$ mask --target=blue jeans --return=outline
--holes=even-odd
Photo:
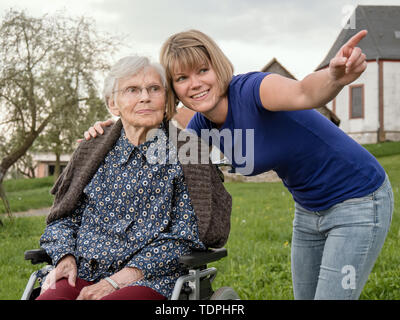
[[[392,189],[387,175],[384,183],[373,193],[361,198],[350,199],[335,205],[325,211],[313,212],[302,208],[299,204],[295,203],[295,215],[293,223],[293,231],[291,255],[293,289],[295,299],[338,299],[342,300],[353,299],[358,299],[384,243],[391,223],[394,202]]]

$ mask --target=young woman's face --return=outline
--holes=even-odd
[[[178,98],[185,106],[194,111],[204,113],[211,111],[221,101],[221,96],[216,74],[210,63],[205,63],[205,64],[198,66],[192,70],[177,70],[173,75],[172,81],[175,92]]]

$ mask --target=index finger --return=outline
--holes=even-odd
[[[367,30],[363,30],[359,32],[358,33],[348,40],[344,46],[350,47],[353,48],[368,34],[368,32]]]

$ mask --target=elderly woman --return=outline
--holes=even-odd
[[[74,153],[70,162],[51,190],[56,198],[47,220],[48,225],[40,240],[40,244],[52,259],[55,267],[44,279],[39,300],[56,299],[167,299],[171,295],[176,279],[186,272],[179,264],[179,257],[190,253],[192,249],[201,250],[208,246],[220,247],[228,240],[231,198],[224,188],[214,165],[210,162],[201,164],[193,163],[183,164],[179,161],[169,161],[168,157],[178,153],[182,142],[173,143],[168,137],[168,126],[174,110],[165,110],[166,94],[166,83],[163,68],[144,57],[129,56],[122,59],[114,65],[105,81],[104,92],[105,101],[111,113],[121,118],[99,138],[82,142]],[[166,146],[165,161],[149,161],[148,149],[162,150],[158,145]],[[165,135],[148,135],[151,129],[160,129]]]

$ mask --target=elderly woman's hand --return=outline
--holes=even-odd
[[[81,290],[79,295],[76,300],[99,300],[105,296],[115,291],[116,289],[109,283],[105,280],[101,280],[95,284],[88,286],[85,287]]]
[[[83,288],[76,300],[99,300],[105,296],[115,291],[116,290],[110,283],[103,279],[97,283]],[[111,276],[121,289],[143,278],[143,273],[139,269],[132,267],[126,267]]]
[[[47,276],[42,286],[41,291],[41,295],[45,291],[50,288],[54,288],[57,281],[63,278],[67,278],[70,285],[74,287],[75,285],[77,274],[77,267],[75,257],[71,255],[66,255],[59,261],[55,269],[52,270]]]

